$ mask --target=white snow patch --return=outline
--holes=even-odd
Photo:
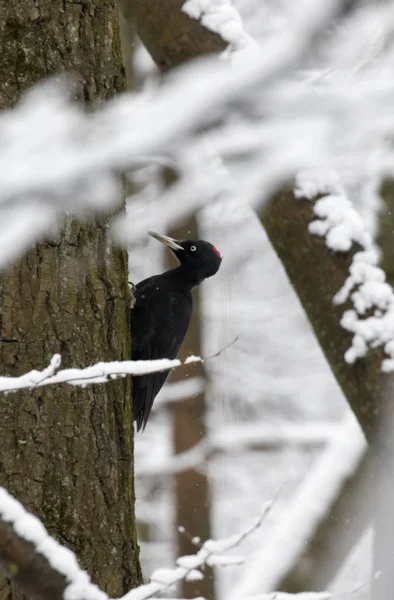
[[[49,536],[44,526],[37,518],[26,511],[22,504],[12,497],[4,488],[0,488],[0,516],[3,521],[11,524],[16,534],[21,538],[34,545],[38,553],[45,557],[48,562],[56,571],[65,576],[68,583],[64,593],[65,600],[108,600],[108,596],[90,581],[88,574],[79,567],[76,557],[72,551],[62,546]]]
[[[289,593],[277,592],[271,592],[273,593],[255,595],[243,598],[240,600],[330,600],[330,599],[334,600],[334,598],[339,596],[334,596],[329,592],[305,592],[293,594]]]
[[[325,195],[337,192],[341,187],[339,174],[333,170],[321,169],[305,169],[297,173],[295,193],[296,197],[300,197],[314,200],[319,195]]]
[[[201,538],[198,536],[194,536],[191,541],[195,545],[199,545],[201,542]]]
[[[203,360],[201,357],[193,355],[188,356],[184,362],[185,365],[192,363],[199,362],[203,362]]]
[[[277,584],[293,565],[320,522],[328,514],[331,504],[337,497],[347,479],[354,473],[362,458],[366,449],[366,442],[354,415],[349,411],[331,442],[314,464],[297,490],[291,501],[291,505],[276,520],[276,525],[270,534],[262,533],[261,548],[246,564],[243,577],[230,596],[230,600],[238,600],[260,592],[266,592],[275,588]]]
[[[366,231],[363,221],[349,200],[337,174],[330,171],[325,172],[321,170],[316,172],[310,170],[301,173],[297,176],[295,193],[297,197],[312,199],[320,194],[327,194],[314,202],[314,213],[318,218],[309,225],[310,232],[325,238],[328,248],[338,252],[348,252],[355,242],[363,249],[353,255],[348,277],[333,299],[334,304],[343,304],[350,299],[353,309],[344,312],[340,325],[353,334],[351,347],[345,353],[345,361],[351,365],[359,358],[365,356],[369,349],[381,347],[387,356],[382,363],[382,371],[394,371],[394,290],[386,281],[386,275],[378,265],[379,255],[373,243],[371,235]],[[365,317],[367,311],[373,313]]]
[[[185,576],[185,580],[188,581],[193,581],[202,580],[204,577],[202,573],[200,571],[196,570],[192,570]]]
[[[200,21],[203,26],[219,35],[223,40],[229,44],[228,48],[223,54],[224,58],[230,57],[232,61],[238,62],[247,58],[249,59],[259,54],[259,46],[245,30],[240,16],[237,10],[232,4],[230,0],[187,0],[183,5],[182,9],[189,17]]]
[[[151,582],[127,593],[121,600],[143,600],[150,598],[159,593],[172,586],[179,581],[186,579],[199,579],[202,574],[197,569],[207,564],[216,564],[221,566],[235,564],[239,563],[239,557],[235,558],[231,556],[225,557],[221,554],[237,546],[251,533],[260,525],[271,504],[266,505],[261,516],[246,530],[240,534],[224,540],[217,541],[209,540],[203,544],[199,551],[194,555],[188,555],[178,558],[176,567],[172,569],[165,568],[161,568],[154,571],[151,576]],[[178,531],[185,528],[178,527]]]
[[[153,360],[100,362],[85,368],[70,368],[55,372],[61,363],[61,356],[56,353],[52,358],[49,366],[41,371],[33,370],[21,376],[17,377],[0,376],[0,392],[9,392],[27,388],[32,388],[63,383],[85,386],[89,384],[104,383],[111,379],[128,375],[140,375],[163,371],[169,369],[174,369],[183,363],[178,359],[161,359]],[[193,356],[189,356],[183,364],[187,364],[195,362],[204,362],[201,357]]]

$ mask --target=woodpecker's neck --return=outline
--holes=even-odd
[[[170,271],[170,272],[175,281],[180,284],[184,287],[191,289],[197,286],[204,280],[204,276],[199,271],[190,269],[190,267],[186,268],[184,265],[180,265]]]

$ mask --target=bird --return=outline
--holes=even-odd
[[[215,246],[205,240],[179,240],[150,231],[148,234],[162,243],[171,250],[179,262],[179,266],[143,280],[133,287],[134,303],[130,313],[131,346],[132,360],[175,359],[190,324],[193,306],[191,289],[217,273],[222,261],[222,256]],[[138,432],[145,429],[154,400],[167,378],[169,370],[132,377],[133,385],[133,412]]]

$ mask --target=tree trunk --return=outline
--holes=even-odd
[[[0,435],[2,442],[0,461],[0,482],[43,521],[49,532],[72,549],[97,584],[113,596],[118,596],[141,581],[134,521],[133,428],[130,380],[120,379],[110,383],[83,388],[69,386],[23,391],[0,398]],[[19,262],[8,267],[2,274],[0,304],[0,358],[3,373],[16,376],[35,368],[44,368],[54,353],[62,354],[62,367],[82,367],[100,361],[130,359],[129,315],[126,253],[112,245],[104,218],[85,225],[65,218],[63,232],[34,248]],[[45,77],[64,72],[73,73],[77,82],[77,98],[94,107],[125,88],[120,50],[115,0],[91,0],[87,2],[65,2],[61,0],[0,0],[0,108],[12,106],[25,90]],[[1,599],[15,596],[14,591],[3,579],[0,592]]]
[[[207,29],[196,20],[190,18],[181,10],[185,0],[128,0],[119,0],[120,11],[125,21],[133,24],[137,34],[151,55],[159,70],[163,73],[183,64],[198,56],[216,53],[225,49],[226,45],[218,35]]]
[[[373,574],[372,593],[371,597],[375,600],[388,600],[392,598],[394,586],[394,571],[392,567],[392,560],[394,549],[394,514],[393,510],[394,500],[394,415],[392,391],[389,386],[384,395],[385,406],[380,433],[381,443],[384,447],[389,449],[386,453],[382,469],[375,483],[374,491],[375,502]],[[394,284],[394,275],[393,260],[394,246],[393,225],[394,185],[392,180],[388,180],[382,185],[381,193],[383,204],[380,214],[379,230],[377,242],[381,251],[381,265],[385,272],[387,281],[393,288]]]
[[[370,448],[354,474],[345,484],[335,502],[307,544],[304,551],[298,558],[292,569],[286,575],[277,587],[280,591],[292,593],[329,589],[330,584],[357,544],[368,526],[371,522],[375,507],[375,499],[372,491],[376,481],[375,473],[376,469],[375,459]]]

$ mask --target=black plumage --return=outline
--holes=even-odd
[[[134,289],[135,305],[131,312],[132,360],[150,360],[164,358],[175,359],[189,326],[193,306],[191,290],[205,279],[214,275],[219,269],[222,259],[217,249],[211,243],[201,240],[178,241],[149,231],[149,234],[170,248],[180,263],[178,267],[148,278],[137,284]],[[167,378],[169,371],[133,377],[133,411],[138,430],[145,428],[154,400]]]

